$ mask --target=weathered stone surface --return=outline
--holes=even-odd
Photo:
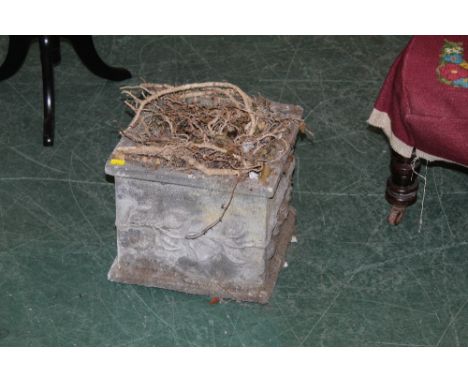
[[[229,199],[236,181],[235,177],[206,176],[197,171],[190,172],[165,169],[151,169],[137,162],[131,161],[115,165],[110,158],[106,165],[106,173],[115,177],[117,242],[118,254],[108,274],[109,280],[174,289],[190,293],[205,294],[250,301],[267,302],[271,294],[284,258],[285,251],[294,229],[295,214],[289,206],[292,185],[291,181],[295,163],[292,152],[289,157],[272,166],[272,170],[265,184],[256,179],[246,179],[238,184],[231,203],[222,220],[204,234],[194,239],[189,236],[200,232],[220,216]],[[116,148],[131,144],[124,137]],[[297,131],[289,139],[294,143]]]

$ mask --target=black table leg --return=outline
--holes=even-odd
[[[40,36],[39,39],[40,53],[42,68],[43,90],[44,117],[43,128],[43,142],[44,146],[52,146],[54,141],[54,113],[55,109],[54,96],[54,87],[53,64],[57,58],[56,53],[56,47],[52,42],[54,38],[53,36]]]
[[[10,36],[8,50],[7,55],[0,69],[0,81],[8,78],[15,74],[21,67],[26,57],[32,38],[32,36]]]
[[[85,66],[94,74],[103,78],[115,81],[119,81],[131,78],[131,73],[125,69],[112,67],[106,64],[99,56],[96,50],[91,36],[66,36],[70,41],[75,51]]]
[[[43,88],[44,119],[43,128],[43,142],[44,146],[52,146],[54,141],[54,127],[55,121],[54,114],[55,110],[54,95],[54,80],[53,67],[59,63],[61,59],[60,48],[60,36],[10,36],[8,51],[6,58],[0,69],[0,80],[9,78],[19,70],[26,57],[31,41],[37,37],[39,41],[41,62],[42,66]],[[85,66],[93,73],[99,76],[110,80],[119,81],[131,78],[131,73],[123,68],[115,68],[108,65],[100,58],[94,46],[93,41],[91,36],[62,36],[69,39],[74,49]]]

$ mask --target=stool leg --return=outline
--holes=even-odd
[[[386,199],[392,206],[388,218],[388,222],[393,225],[398,225],[401,221],[407,207],[415,203],[417,199],[418,185],[418,176],[414,173],[413,168],[418,172],[420,168],[420,160],[415,161],[414,156],[411,158],[404,158],[393,150],[391,152],[391,166],[390,164],[391,175],[387,181],[386,191],[385,195]]]
[[[43,90],[44,119],[43,126],[43,146],[52,146],[54,141],[54,117],[55,107],[54,86],[53,63],[57,56],[54,57],[54,47],[52,42],[54,38],[53,36],[39,36],[40,55],[42,68]]]
[[[131,78],[131,74],[128,70],[121,68],[115,68],[108,65],[100,58],[96,50],[91,36],[67,36],[71,43],[75,51],[85,66],[94,74],[103,78],[115,81],[119,81]]]
[[[6,79],[14,75],[21,67],[24,62],[29,49],[30,44],[33,36],[9,36],[9,42],[8,51],[5,59],[3,63],[0,67],[0,80]]]

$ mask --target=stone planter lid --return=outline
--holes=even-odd
[[[124,136],[120,141],[107,161],[105,168],[105,173],[115,177],[129,178],[164,183],[173,184],[206,189],[232,191],[235,176],[208,176],[197,170],[187,170],[181,171],[174,168],[167,168],[161,167],[156,169],[145,166],[141,162],[127,160],[125,163],[112,161],[115,152],[119,147],[134,146],[135,144]],[[259,179],[247,179],[239,183],[236,189],[236,193],[246,194],[254,196],[269,198],[274,196],[284,168],[291,159],[291,155],[285,155],[281,161],[277,161],[270,165],[272,170],[266,182],[262,183]],[[298,118],[302,117],[303,110],[300,106],[275,103],[275,107],[279,113],[284,114]],[[293,148],[298,131],[298,126],[296,125],[291,134],[286,139]]]

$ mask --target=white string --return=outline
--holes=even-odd
[[[426,161],[425,166],[425,172],[424,176],[417,172],[415,168],[415,164],[419,159],[419,157],[415,157],[412,162],[411,165],[413,173],[417,175],[419,177],[424,181],[423,194],[422,200],[421,207],[419,222],[418,233],[421,233],[423,221],[423,214],[425,197],[426,193],[427,177],[428,166]]]

